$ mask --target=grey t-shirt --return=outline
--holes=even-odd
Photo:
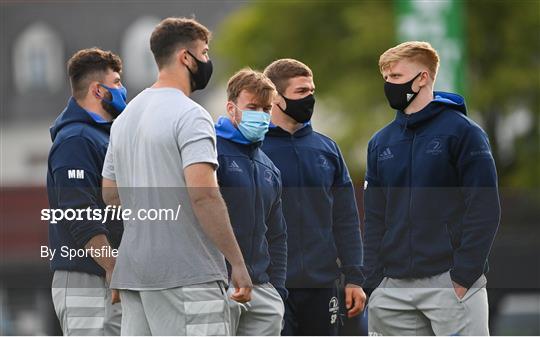
[[[213,122],[208,112],[177,89],[169,88],[148,88],[134,98],[119,117],[113,123],[109,145],[102,173],[104,178],[116,181],[123,209],[132,209],[131,219],[124,222],[124,231],[111,283],[111,288],[139,290],[163,289],[227,279],[227,274],[224,257],[203,231],[193,212],[187,189],[183,170],[191,164],[204,162],[217,166],[216,138]],[[158,212],[162,212],[162,219],[148,220],[147,216],[158,217]]]

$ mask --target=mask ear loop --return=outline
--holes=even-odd
[[[284,114],[286,109],[283,109],[278,102],[277,104],[276,102],[276,105]],[[282,97],[285,102],[287,101],[287,99],[283,94],[278,92],[278,94]]]
[[[420,76],[421,76],[422,73],[424,73],[424,71],[419,72],[412,80],[411,85],[411,91],[412,89],[412,85],[416,79]],[[422,89],[422,87],[419,87],[418,91],[416,92],[413,91],[413,92],[416,96]]]
[[[236,122],[236,118],[233,116],[235,115],[231,116],[230,117],[228,110],[227,113],[232,120],[233,125],[238,128],[239,124],[240,123]],[[236,104],[232,103],[232,100],[231,103],[236,109],[242,113],[242,111]]]

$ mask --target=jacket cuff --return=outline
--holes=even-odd
[[[468,289],[469,289],[480,276],[476,276],[461,272],[460,271],[455,269],[451,269],[450,272],[450,276],[451,280]]]
[[[365,282],[365,278],[363,274],[360,270],[349,270],[351,271],[344,272],[345,277],[344,281],[345,285],[350,284],[352,284],[363,287]]]
[[[103,234],[108,237],[109,231],[100,223],[96,223],[92,222],[84,225],[74,226],[71,227],[70,231],[73,237],[79,246],[79,247],[83,247],[87,244],[89,240],[98,235]]]

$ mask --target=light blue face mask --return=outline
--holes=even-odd
[[[263,140],[267,131],[269,127],[271,117],[270,114],[262,111],[246,110],[241,111],[242,115],[242,119],[238,125],[239,130],[245,138],[253,143],[258,142]]]

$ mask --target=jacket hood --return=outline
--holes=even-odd
[[[110,133],[110,128],[113,122],[109,122],[103,119],[96,114],[87,111],[80,106],[72,96],[68,102],[67,106],[63,111],[57,118],[53,124],[50,128],[50,132],[52,141],[54,141],[57,135],[64,126],[74,123],[82,123],[89,124],[93,126],[104,130]],[[92,117],[92,114],[96,116],[97,117]]]
[[[236,143],[245,144],[247,145],[252,143],[243,136],[241,132],[234,126],[230,119],[224,116],[221,116],[215,125],[216,135],[225,139],[235,142]]]
[[[413,114],[408,115],[401,111],[396,111],[396,122],[399,124],[408,128],[413,128],[434,117],[444,110],[450,108],[459,112],[467,116],[467,110],[464,99],[463,97],[457,94],[435,91],[434,94],[434,99],[426,106],[421,110]]]

